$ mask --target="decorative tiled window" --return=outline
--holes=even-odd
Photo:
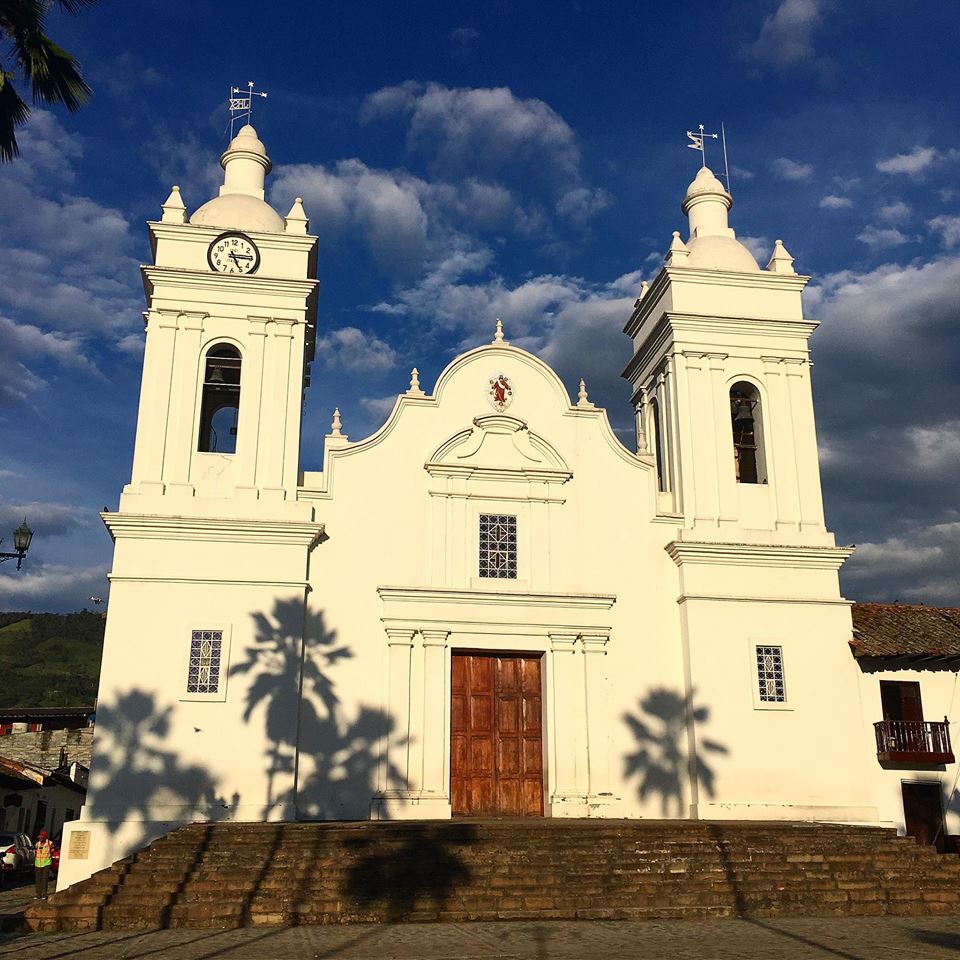
[[[766,703],[786,703],[783,657],[782,646],[756,645],[757,676],[760,701]]]
[[[479,514],[479,577],[491,578],[517,579],[517,516]]]
[[[187,686],[187,693],[212,694],[218,693],[219,685],[223,634],[222,630],[193,630],[191,636]]]

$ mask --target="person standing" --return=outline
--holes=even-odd
[[[48,883],[52,865],[53,843],[48,838],[47,830],[41,830],[34,848],[35,858],[35,899],[46,900]]]

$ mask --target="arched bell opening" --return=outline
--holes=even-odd
[[[225,344],[212,346],[206,355],[198,444],[198,452],[236,453],[241,373],[241,355],[235,347]]]
[[[732,386],[729,393],[736,479],[738,483],[761,484],[767,483],[767,475],[763,443],[762,407],[759,392],[753,384],[742,380]]]

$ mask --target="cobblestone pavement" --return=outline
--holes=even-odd
[[[22,913],[26,906],[32,901],[35,889],[32,877],[23,881],[6,878],[4,883],[0,890],[0,927],[4,926],[4,921],[8,918],[12,918]]]
[[[35,935],[0,940],[1,960],[261,960],[489,960],[695,960],[937,960],[960,957],[960,918],[863,918],[621,922],[577,921],[321,926],[290,928],[253,928],[225,931],[178,931]]]

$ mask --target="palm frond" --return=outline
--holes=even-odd
[[[31,80],[34,103],[61,104],[72,112],[78,109],[89,97],[92,91],[82,77],[78,63],[75,58],[60,47],[39,30],[27,30],[14,37],[13,45],[16,58],[25,75]]]
[[[29,116],[29,109],[17,92],[12,82],[12,75],[6,72],[0,72],[0,162],[9,162],[19,155],[19,150],[16,138],[16,127],[23,124]]]
[[[78,13],[81,9],[95,5],[100,0],[57,0],[58,6],[65,12],[72,14]]]

